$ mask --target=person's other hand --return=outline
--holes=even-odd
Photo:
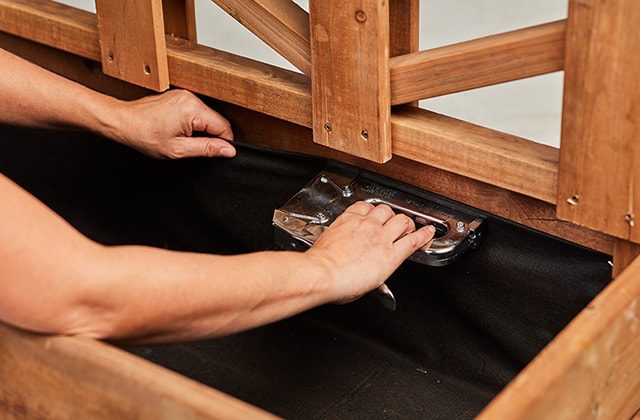
[[[414,252],[427,246],[433,238],[435,231],[432,225],[416,230],[414,222],[405,214],[395,214],[388,205],[374,206],[365,202],[357,202],[345,210],[319,238],[307,252],[309,256],[318,259],[328,272],[335,295],[332,300],[338,302],[345,302],[353,300],[378,287]]]
[[[162,94],[145,97],[134,101],[124,102],[114,138],[127,145],[149,156],[156,158],[215,157],[235,157],[235,149],[227,140],[233,140],[233,135],[230,124],[226,119],[206,105],[192,93],[184,90],[171,90]]]

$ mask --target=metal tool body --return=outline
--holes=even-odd
[[[403,213],[412,218],[418,227],[429,224],[436,226],[436,236],[428,249],[415,252],[408,258],[416,262],[433,266],[443,266],[451,263],[461,256],[468,248],[477,246],[481,237],[482,217],[455,210],[421,196],[385,185],[362,172],[339,168],[331,168],[320,173],[281,207],[274,211],[273,220],[276,244],[285,249],[303,250],[311,246],[318,238],[345,209],[357,201],[364,201],[375,205],[384,204],[389,206],[397,213]],[[390,309],[395,308],[395,300],[389,289],[383,284],[384,305]]]

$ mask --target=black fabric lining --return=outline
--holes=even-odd
[[[610,280],[609,257],[528,229],[487,214],[484,243],[447,267],[429,267],[407,262],[387,281],[398,301],[398,311],[389,313],[368,297],[347,305],[328,305],[275,324],[220,339],[177,345],[127,348],[127,350],[284,417],[292,419],[382,418],[457,419],[474,417]],[[155,161],[100,138],[84,133],[55,133],[5,127],[0,142],[0,170],[36,195],[88,236],[105,244],[134,243],[201,252],[233,253],[273,248],[272,213],[329,163],[324,159],[238,145],[238,156],[233,160],[193,159],[178,161]]]

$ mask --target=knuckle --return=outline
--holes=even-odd
[[[165,149],[167,157],[173,159],[178,159],[182,158],[186,156],[186,150],[184,146],[179,142],[170,142]]]

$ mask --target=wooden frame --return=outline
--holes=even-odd
[[[417,51],[418,0],[358,1],[311,0],[310,15],[288,0],[213,0],[303,72],[292,72],[196,44],[193,0],[142,1],[166,13],[143,14],[142,22],[121,21],[125,28],[137,27],[152,39],[143,52],[160,64],[165,60],[168,83],[226,102],[236,116],[250,113],[253,119],[265,118],[277,136],[269,136],[241,118],[233,122],[240,139],[274,147],[328,156],[391,176],[573,242],[614,255],[616,279],[483,413],[484,418],[536,418],[536,414],[562,414],[574,419],[595,413],[609,417],[631,417],[640,407],[640,373],[635,361],[640,355],[636,345],[639,290],[633,280],[639,274],[640,262],[632,263],[640,251],[634,208],[638,207],[638,122],[637,72],[640,68],[640,42],[631,34],[639,12],[630,0],[613,0],[604,4],[595,0],[570,0],[568,19],[426,51]],[[117,2],[103,2],[98,16],[47,0],[0,0],[0,44],[73,78],[123,96],[140,93],[87,68],[85,60],[109,65],[109,55],[98,20],[110,21],[109,13]],[[557,71],[566,71],[561,150],[414,107],[416,100]],[[1,358],[22,350],[12,345],[14,338],[35,343],[53,342],[6,328],[0,334]],[[347,53],[357,57],[357,62],[340,61],[338,49],[330,47],[336,35],[348,40],[343,43]],[[125,72],[107,72],[126,81],[162,90],[162,79],[150,84]],[[60,338],[66,345],[60,354],[72,356],[87,343]],[[26,357],[40,358],[48,345],[43,344]],[[111,351],[107,345],[93,342],[96,352]],[[113,372],[113,381],[123,380],[128,372]],[[127,48],[127,37],[114,53],[114,57]],[[158,41],[158,27],[167,32],[163,43]],[[334,100],[356,89],[350,100]],[[18,410],[20,397],[13,394],[14,410]],[[443,68],[450,77],[440,84]],[[94,365],[94,359],[77,362]],[[570,388],[580,386],[579,396]]]

